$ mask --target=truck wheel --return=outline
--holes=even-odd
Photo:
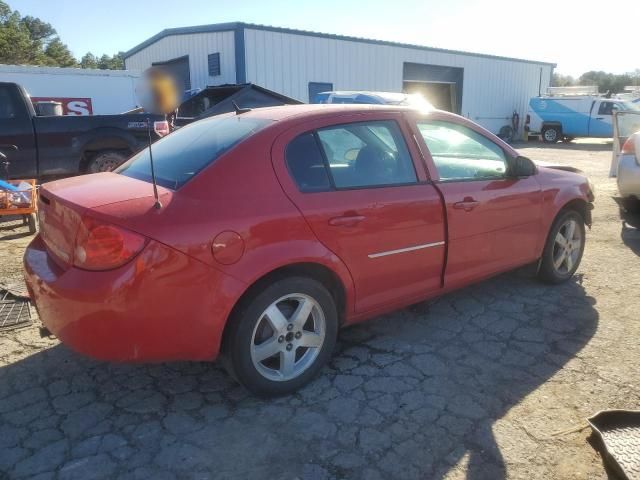
[[[561,139],[561,133],[559,127],[544,127],[542,130],[542,138],[545,143],[555,143]]]
[[[338,323],[337,309],[333,297],[321,283],[306,277],[288,277],[274,282],[244,302],[229,320],[229,329],[226,333],[223,348],[225,358],[223,363],[231,375],[248,389],[259,396],[276,396],[292,393],[310,381],[329,360],[336,342]]]
[[[87,168],[87,173],[109,172],[114,170],[127,160],[127,156],[121,152],[115,151],[103,151],[97,153],[90,161]]]
[[[36,215],[35,213],[31,213],[26,216],[27,223],[29,231],[29,233],[33,235],[37,232],[37,224]]]

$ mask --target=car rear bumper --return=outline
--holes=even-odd
[[[635,155],[621,155],[619,159],[617,177],[618,189],[621,196],[624,197],[634,196],[640,199],[640,166],[636,160]]]
[[[27,248],[24,258],[25,278],[29,292],[44,325],[64,343],[74,350],[97,359],[119,361],[213,360],[217,356],[225,321],[242,286],[238,281],[184,254],[152,240],[135,259],[121,267],[110,271],[92,272],[71,267],[66,269],[60,268],[49,255],[41,239],[38,235]]]

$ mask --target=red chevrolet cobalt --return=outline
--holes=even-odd
[[[260,109],[206,119],[180,129],[152,146],[160,204],[156,209],[151,180],[149,150],[141,151],[114,173],[101,173],[44,184],[39,202],[40,233],[26,250],[24,261],[27,283],[44,325],[70,347],[94,358],[117,361],[223,360],[234,377],[256,394],[275,395],[291,392],[308,382],[330,358],[339,328],[433,297],[516,267],[537,262],[539,277],[552,284],[570,279],[581,261],[593,195],[588,180],[578,173],[536,165],[490,133],[462,117],[439,111],[421,112],[400,107],[304,105]]]

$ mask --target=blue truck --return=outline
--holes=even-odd
[[[596,94],[570,95],[572,94],[554,94],[536,97],[530,100],[525,126],[530,135],[540,135],[543,141],[547,143],[555,143],[559,141],[569,141],[578,137],[586,137],[609,138],[613,136],[612,116],[615,110],[640,110],[640,103],[616,98],[608,98]]]

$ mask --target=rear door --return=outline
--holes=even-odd
[[[368,115],[345,115],[336,120],[323,120],[306,123],[289,130],[277,139],[272,152],[274,167],[286,193],[303,214],[319,240],[345,263],[354,278],[356,294],[356,313],[424,297],[429,292],[440,288],[444,256],[444,229],[443,212],[439,194],[427,178],[421,162],[414,161],[419,154],[414,143],[406,142],[407,127],[400,115],[379,113]]]
[[[438,176],[437,186],[443,194],[446,205],[448,228],[448,249],[445,282],[446,287],[456,287],[510,268],[535,260],[538,254],[541,235],[541,214],[542,196],[540,187],[535,177],[515,178],[508,176],[509,161],[506,153],[498,144],[475,128],[457,123],[449,118],[445,120],[436,118],[418,119],[416,123],[420,138],[424,140],[430,154],[430,167],[435,170],[433,177]]]
[[[37,155],[36,142],[31,117],[28,109],[15,86],[6,84],[0,84],[0,147],[9,160],[9,178],[28,178],[37,176]],[[0,167],[0,178],[5,176],[4,168]],[[14,145],[17,149],[1,148]]]

